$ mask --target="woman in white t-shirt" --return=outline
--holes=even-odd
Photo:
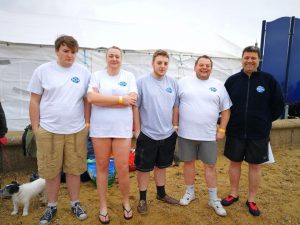
[[[128,160],[131,143],[133,119],[132,111],[132,107],[135,103],[137,99],[137,90],[135,78],[133,74],[121,69],[122,55],[122,50],[114,46],[107,50],[106,57],[107,67],[103,70],[95,72],[91,78],[88,91],[88,100],[92,105],[90,131],[90,135],[92,139],[95,153],[97,169],[97,188],[100,202],[99,217],[100,222],[106,224],[110,221],[108,216],[106,194],[107,196],[108,170],[110,155],[113,154],[118,177],[119,185],[122,196],[124,219],[132,219],[132,212],[129,201],[129,177]]]

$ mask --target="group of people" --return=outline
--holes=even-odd
[[[258,70],[260,53],[258,48],[252,46],[245,48],[242,54],[242,71],[228,78],[224,85],[219,81],[211,77],[213,63],[211,57],[204,55],[197,58],[194,68],[195,76],[184,77],[178,81],[167,75],[169,56],[165,50],[157,50],[152,56],[152,72],[136,81],[133,74],[121,68],[123,56],[120,48],[113,46],[106,51],[106,68],[92,74],[83,66],[74,62],[79,47],[77,42],[73,37],[64,35],[57,38],[55,42],[55,49],[57,60],[39,66],[34,72],[27,89],[31,92],[29,111],[33,131],[36,137],[38,169],[39,175],[46,179],[46,190],[49,204],[40,220],[40,224],[50,224],[57,211],[61,169],[66,173],[66,181],[69,193],[71,211],[80,220],[87,219],[87,214],[79,202],[80,182],[80,174],[86,170],[86,139],[88,131],[93,143],[96,158],[97,178],[97,189],[99,197],[99,221],[103,224],[108,224],[110,220],[107,203],[107,171],[111,154],[114,158],[122,200],[123,217],[128,221],[134,216],[129,199],[129,178],[128,161],[133,127],[136,140],[135,162],[139,192],[138,213],[143,214],[148,213],[147,196],[147,189],[150,173],[153,169],[158,200],[173,205],[188,205],[195,197],[194,185],[195,175],[195,160],[202,160],[209,197],[208,203],[219,216],[227,216],[223,206],[228,206],[239,200],[238,192],[241,164],[245,160],[249,165],[249,195],[246,203],[252,215],[258,216],[260,212],[255,201],[261,175],[261,164],[268,160],[268,143],[272,121],[277,119],[283,111],[283,99],[279,85],[271,75]],[[166,168],[172,165],[176,141],[178,141],[179,158],[184,162],[183,168],[186,191],[179,201],[166,193]],[[229,195],[221,201],[217,194],[217,177],[216,173],[217,147],[216,142],[224,138],[227,135],[224,154],[230,161],[229,173],[231,189]]]

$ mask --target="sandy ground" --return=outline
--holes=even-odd
[[[258,194],[257,203],[260,208],[262,213],[260,217],[254,217],[248,213],[245,203],[247,194],[247,165],[243,164],[240,188],[240,201],[227,208],[227,218],[219,217],[207,204],[208,197],[203,177],[203,170],[200,163],[197,164],[196,191],[196,199],[189,206],[171,206],[155,200],[155,187],[152,174],[148,192],[148,201],[150,212],[146,215],[142,216],[137,213],[136,206],[138,199],[136,176],[135,172],[130,172],[130,179],[131,185],[130,198],[134,213],[133,219],[129,221],[125,221],[122,215],[120,195],[117,183],[108,189],[108,196],[109,213],[111,220],[111,224],[134,224],[139,225],[143,224],[150,225],[170,224],[179,225],[189,224],[190,225],[197,224],[204,225],[217,224],[221,225],[246,224],[300,224],[300,149],[279,149],[274,151],[275,158],[277,162],[271,165],[264,165],[262,181],[260,190]],[[89,225],[100,224],[97,217],[98,209],[98,198],[95,186],[92,182],[84,182],[81,187],[81,202],[88,212],[89,218],[81,222],[75,219],[70,212],[69,203],[66,185],[62,184],[60,191],[58,212],[52,224],[59,225],[78,225],[76,224]],[[39,219],[44,210],[44,206],[41,206],[40,202],[37,198],[32,201],[29,216],[23,218],[20,214],[16,216],[11,216],[12,204],[11,199],[0,199],[0,225],[25,225],[38,224]],[[169,194],[177,198],[181,197],[185,190],[182,172],[182,162],[179,167],[172,167],[168,169],[166,190]],[[228,161],[220,152],[217,164],[219,197],[224,197],[229,192],[228,167]],[[4,174],[0,174],[2,179],[2,185],[8,183],[15,177],[21,182],[28,182],[30,172],[23,171],[21,172],[12,172]]]

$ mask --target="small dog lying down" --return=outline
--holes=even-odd
[[[41,178],[38,178],[38,179],[32,182],[28,183],[20,184],[15,181],[5,186],[3,190],[3,196],[8,196],[8,195],[12,196],[13,206],[13,210],[11,214],[12,215],[16,215],[18,212],[19,205],[24,205],[23,209],[23,213],[22,216],[26,216],[28,215],[28,211],[31,199],[39,194],[44,191],[45,187],[45,179]]]

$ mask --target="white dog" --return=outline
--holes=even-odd
[[[22,216],[26,216],[28,215],[28,211],[31,199],[39,194],[44,191],[45,187],[45,179],[41,178],[38,178],[38,179],[32,182],[23,184],[20,184],[15,181],[14,181],[10,184],[6,185],[4,189],[3,190],[4,195],[10,195],[12,196],[13,206],[13,210],[11,214],[12,215],[16,215],[18,212],[19,205],[24,205],[23,209],[23,213]]]

